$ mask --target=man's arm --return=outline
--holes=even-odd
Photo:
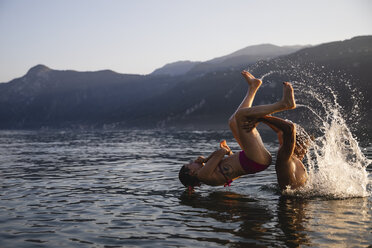
[[[280,141],[281,145],[278,151],[277,156],[277,161],[285,162],[289,160],[292,155],[293,154],[296,143],[296,132],[295,127],[293,123],[273,116],[266,116],[264,117],[259,119],[259,121],[261,121],[266,124],[267,124],[271,127],[275,127],[276,129],[281,131],[282,135],[281,136],[282,140]]]

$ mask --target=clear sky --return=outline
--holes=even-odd
[[[37,64],[44,64],[53,69],[71,69],[81,71],[109,69],[122,73],[130,73],[147,74],[167,63],[181,60],[202,61],[225,55],[250,45],[269,43],[279,45],[314,44],[351,38],[355,36],[372,34],[372,1],[368,0],[217,0],[59,0],[0,0],[0,82],[6,82],[16,77],[23,76],[29,68]]]

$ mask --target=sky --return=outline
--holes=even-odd
[[[168,63],[182,60],[203,61],[229,54],[247,46],[265,43],[280,45],[314,45],[326,42],[349,39],[356,36],[372,34],[372,1],[368,0],[206,0],[52,0],[0,0],[0,82],[7,82],[15,78],[23,76],[32,67],[38,64],[43,64],[53,69],[62,70],[92,71],[108,69],[121,73],[147,74]]]

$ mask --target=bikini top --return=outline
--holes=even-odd
[[[218,165],[219,169],[221,173],[224,177],[226,181],[226,184],[225,182],[224,187],[229,186],[231,186],[231,184],[233,181],[232,180],[227,178],[223,171],[221,167],[221,163],[219,164]]]

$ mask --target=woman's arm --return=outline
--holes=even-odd
[[[224,157],[224,156],[230,152],[225,149],[226,148],[222,148],[212,153],[208,158],[208,160],[204,166],[198,171],[197,176],[200,181],[207,181],[212,173],[213,173],[215,169]]]
[[[233,154],[233,153],[230,148],[227,144],[226,140],[224,140],[220,142],[220,148],[222,148],[226,150],[227,154],[228,156],[229,154],[229,156]],[[212,153],[206,158],[202,156],[200,156],[195,160],[193,161],[196,163],[204,164],[205,163],[215,154],[213,153]]]

